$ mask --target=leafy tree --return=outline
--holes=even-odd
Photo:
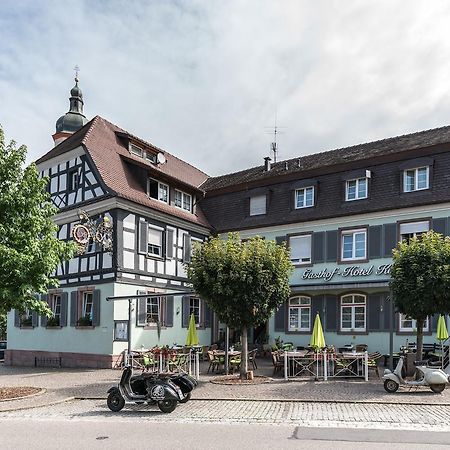
[[[27,148],[23,146],[16,148],[15,141],[5,144],[4,133],[0,126],[0,289],[0,313],[5,313],[14,308],[22,312],[27,309],[36,311],[40,314],[51,314],[47,304],[36,299],[32,294],[46,292],[49,286],[57,286],[57,280],[51,276],[60,261],[71,257],[73,253],[73,243],[63,242],[56,237],[57,227],[52,218],[58,210],[50,201],[50,197],[46,190],[48,179],[40,179],[34,163],[24,169]]]
[[[6,313],[0,313],[0,340],[4,340],[6,338],[7,324],[7,318]]]
[[[187,275],[195,290],[217,314],[220,320],[229,326],[241,330],[242,340],[241,378],[245,378],[247,374],[247,363],[248,351],[247,328],[266,322],[278,307],[288,298],[290,293],[289,276],[293,269],[289,258],[289,254],[285,247],[277,245],[272,241],[267,241],[257,237],[241,243],[237,234],[228,234],[228,241],[216,237],[202,244],[195,246],[191,260],[187,267]]]
[[[435,314],[445,314],[450,312],[450,238],[435,232],[429,231],[419,237],[415,237],[408,241],[400,242],[393,253],[393,264],[391,272],[392,281],[390,282],[396,308],[400,312],[416,320],[417,342],[417,359],[422,359],[423,339],[423,329],[425,320]]]

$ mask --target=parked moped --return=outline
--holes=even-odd
[[[391,394],[397,391],[400,385],[404,385],[413,387],[416,386],[429,386],[432,391],[436,393],[441,393],[445,388],[446,384],[450,382],[446,373],[440,369],[426,366],[427,361],[415,361],[414,363],[417,369],[420,373],[420,380],[405,380],[402,375],[402,370],[404,362],[404,356],[400,356],[396,367],[393,372],[389,369],[385,369],[384,374],[382,378],[384,382],[384,389]]]
[[[150,404],[157,404],[160,410],[165,413],[169,413],[174,410],[179,402],[186,401],[186,397],[181,388],[170,380],[171,375],[142,373],[141,375],[132,377],[132,370],[131,366],[126,366],[123,371],[120,381],[117,387],[113,387],[108,390],[107,404],[110,410],[114,412],[118,412],[124,407],[126,403],[141,404],[145,403]]]

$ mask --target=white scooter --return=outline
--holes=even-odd
[[[445,388],[446,384],[450,382],[450,380],[445,372],[438,368],[426,367],[426,361],[415,361],[414,363],[421,376],[420,380],[414,381],[407,380],[402,377],[402,369],[404,362],[404,356],[400,356],[398,363],[393,372],[388,369],[385,369],[382,379],[384,380],[384,388],[387,392],[392,393],[396,392],[399,388],[400,384],[413,387],[416,386],[429,386],[434,393],[441,393]]]

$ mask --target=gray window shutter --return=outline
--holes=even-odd
[[[325,257],[324,253],[325,247],[325,232],[314,232],[312,235],[312,262],[315,263],[320,263],[324,262]]]
[[[367,316],[368,328],[367,326],[368,331],[380,331],[381,325],[381,299],[380,294],[369,294],[367,301],[367,312],[368,310]]]
[[[320,295],[312,297],[311,306],[311,321],[312,321],[311,325],[313,328],[316,315],[318,312],[323,326],[324,324],[323,308],[325,296],[323,295]]]
[[[189,320],[189,302],[190,296],[183,296],[182,299],[182,327],[184,328],[188,328]]]
[[[188,234],[184,234],[183,237],[183,262],[187,263],[191,261],[191,236]]]
[[[446,225],[447,219],[445,218],[437,218],[432,220],[432,228],[435,232],[440,233],[444,236],[446,235]]]
[[[41,325],[42,327],[46,327],[47,325],[48,319],[46,315],[42,315],[41,318]],[[48,303],[48,294],[43,294],[41,298],[41,300]]]
[[[31,313],[32,319],[32,327],[36,327],[38,326],[39,318],[38,313],[36,311],[32,311],[32,315]]]
[[[384,241],[384,257],[392,257],[392,251],[396,246],[398,241],[397,238],[397,223],[389,223],[383,225]]]
[[[16,308],[14,311],[14,326],[16,327],[20,327],[20,315],[18,310]]]
[[[210,328],[211,326],[212,311],[207,304],[206,301],[202,300],[204,311],[204,327],[206,328]]]
[[[95,326],[100,326],[100,315],[101,295],[101,290],[97,289],[93,291],[93,310],[92,325]]]
[[[325,307],[326,311],[325,316],[325,322],[324,326],[326,331],[337,331],[338,305],[338,298],[336,295],[328,294],[325,297]],[[311,331],[314,323],[315,315],[315,311],[314,314],[311,314]]]
[[[165,307],[166,307],[165,322],[165,326],[169,327],[173,327],[174,306],[174,296],[166,296]]]
[[[146,324],[146,306],[147,298],[143,297],[142,298],[138,298],[137,305],[137,312],[136,317],[138,326],[142,326]],[[147,293],[148,292],[144,291],[138,290],[137,293],[139,295],[143,295]]]
[[[60,326],[63,327],[67,326],[67,322],[68,304],[68,294],[67,292],[63,292],[61,296],[61,305]]]
[[[139,221],[139,234],[138,251],[139,253],[146,254],[148,253],[148,223],[145,221]]]
[[[436,313],[429,319],[431,323],[431,330],[432,332],[436,332],[437,330],[437,325],[439,318],[440,315],[437,313]]]
[[[390,329],[391,320],[395,320],[394,319],[391,315],[391,301],[393,301],[392,297],[387,294],[382,295],[381,303],[380,308],[382,305],[383,309],[381,316],[382,320],[382,323],[380,327],[380,331],[389,331]]]
[[[173,252],[174,240],[174,231],[169,229],[169,230],[166,231],[166,256],[168,259],[172,259],[174,256]]]
[[[381,243],[382,227],[380,224],[375,226],[370,226],[368,230],[368,245],[369,259],[376,258],[381,258],[382,254]]]
[[[337,260],[337,246],[338,248],[337,241],[338,234],[337,230],[329,230],[331,231],[326,231],[326,262],[336,262]]]
[[[276,332],[285,332],[286,330],[286,303],[283,303],[280,307],[275,313],[275,317],[274,330]]]
[[[78,292],[76,291],[72,291],[71,293],[70,306],[70,326],[76,326],[78,318]]]
[[[276,244],[279,245],[280,245],[286,242],[286,236],[277,236],[275,239]]]

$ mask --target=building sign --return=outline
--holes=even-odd
[[[389,276],[393,264],[384,264],[377,267],[373,265],[364,267],[356,266],[335,267],[331,269],[325,268],[319,271],[313,271],[313,269],[305,269],[301,277],[304,280],[322,280],[326,282],[330,281],[335,277],[339,276],[345,278],[351,278],[375,276]]]

